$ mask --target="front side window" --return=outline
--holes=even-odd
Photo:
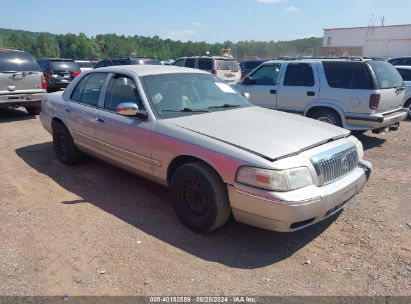
[[[184,59],[180,59],[176,61],[173,63],[173,65],[181,67],[185,66],[184,65]]]
[[[284,86],[298,86],[311,87],[315,84],[313,72],[311,65],[306,63],[290,63],[287,67],[284,80]]]
[[[110,81],[106,95],[104,106],[104,108],[110,111],[115,111],[118,105],[122,103],[134,103],[138,105],[140,109],[143,108],[142,102],[135,83],[134,80],[127,76],[119,74],[115,74]]]
[[[77,102],[97,107],[101,89],[107,77],[107,73],[93,73],[83,77],[77,85],[72,94],[70,99]]]
[[[277,82],[280,70],[280,65],[263,65],[251,75],[252,83],[254,85],[273,85],[277,84]]]
[[[249,102],[228,85],[218,78],[213,75],[194,73],[179,73],[177,74],[169,74],[149,75],[141,78],[147,97],[156,116],[161,119],[199,114],[206,112],[221,111],[234,108],[251,106]]]
[[[324,69],[325,75],[329,86],[333,88],[354,89],[373,89],[373,85],[370,76],[362,62],[338,62],[324,61],[322,62]]]

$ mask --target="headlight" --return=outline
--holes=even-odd
[[[364,154],[362,142],[355,137],[354,136],[350,136],[349,138],[356,146],[357,151],[359,159],[359,160],[363,159]]]
[[[277,191],[289,191],[304,187],[313,184],[313,180],[310,171],[307,167],[301,167],[284,170],[271,170],[244,166],[239,169],[237,173],[236,181],[240,183],[268,190]]]

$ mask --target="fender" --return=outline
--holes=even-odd
[[[344,128],[346,125],[346,120],[345,113],[347,112],[343,105],[339,102],[335,100],[327,100],[322,99],[311,102],[307,105],[304,111],[304,116],[307,116],[307,113],[311,110],[317,107],[326,107],[330,108],[334,110],[340,115],[343,126]]]

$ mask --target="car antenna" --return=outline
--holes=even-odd
[[[103,40],[100,40],[99,43],[105,54],[108,59],[111,63],[113,66],[114,64],[107,52],[104,46],[105,42],[104,38]]]

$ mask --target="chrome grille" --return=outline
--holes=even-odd
[[[312,162],[316,170],[321,186],[329,184],[342,178],[347,175],[359,166],[359,161],[357,151],[355,146],[350,144],[346,144],[333,150],[324,152],[311,158],[311,162]]]

